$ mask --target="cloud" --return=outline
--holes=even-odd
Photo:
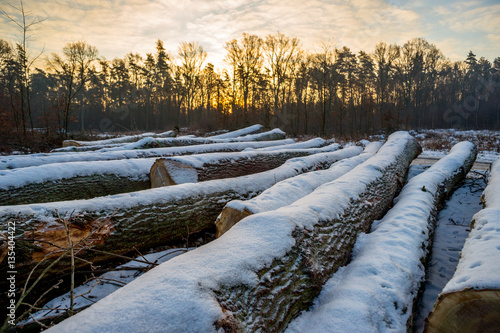
[[[224,43],[234,38],[240,38],[243,32],[265,36],[279,31],[289,36],[299,38],[304,48],[313,49],[319,42],[334,39],[338,47],[346,45],[354,51],[362,50],[371,51],[379,41],[401,44],[414,37],[426,37],[430,42],[460,40],[463,31],[475,31],[485,36],[475,36],[475,44],[491,44],[500,29],[500,5],[488,4],[478,1],[461,2],[430,9],[433,0],[408,1],[404,0],[355,0],[347,2],[342,0],[210,0],[159,0],[24,0],[25,7],[34,15],[48,17],[35,33],[37,38],[32,45],[40,50],[44,45],[46,53],[60,52],[66,43],[77,40],[83,40],[97,47],[102,55],[109,59],[125,56],[129,52],[140,53],[155,52],[155,43],[158,38],[164,41],[165,49],[176,56],[179,43],[183,41],[198,41],[208,53],[208,60],[220,65],[225,54]],[[0,18],[0,35],[15,41],[15,28]],[[465,53],[462,43],[448,42],[441,45],[449,45],[449,50],[442,50],[455,54]],[[436,32],[444,26],[450,33],[443,37]],[[489,46],[490,52],[500,53],[497,47]]]

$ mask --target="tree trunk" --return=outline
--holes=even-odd
[[[500,221],[499,217],[500,207],[500,161],[496,161],[492,166],[489,180],[483,195],[485,208],[473,216],[470,233],[465,243],[454,275],[444,288],[426,322],[425,332],[500,332],[500,289],[498,281],[500,274],[500,255],[499,247],[500,233],[499,229]]]
[[[313,149],[297,149],[259,152],[255,151],[236,153],[210,154],[187,156],[160,158],[155,161],[151,168],[149,176],[152,188],[217,179],[237,177],[265,171],[278,167],[284,163],[289,159],[308,155],[323,152],[333,151],[339,148],[338,144],[334,144],[326,147]]]
[[[180,240],[188,235],[214,226],[215,219],[227,202],[234,199],[250,199],[281,180],[312,170],[327,168],[339,159],[339,151],[327,153],[317,154],[292,160],[275,169],[243,177],[210,181],[196,184],[185,184],[102,198],[22,206],[8,206],[0,207],[0,225],[6,225],[10,222],[16,223],[16,265],[18,285],[22,285],[26,279],[29,272],[45,256],[54,251],[60,250],[50,257],[54,258],[63,251],[55,246],[67,248],[67,237],[60,216],[69,222],[73,241],[78,251],[78,257],[89,261],[96,265],[107,262],[115,258],[112,254],[121,254],[133,253],[135,249],[142,250]],[[44,287],[49,286],[62,276],[70,272],[69,261],[66,257],[52,268],[43,280]],[[111,254],[96,253],[85,249],[92,246],[96,250],[111,252]],[[76,261],[77,270],[89,265],[84,261]],[[38,266],[33,276],[37,276],[47,264]],[[7,281],[3,279],[0,283],[1,290],[9,290],[4,288]],[[7,268],[2,265],[2,272]]]

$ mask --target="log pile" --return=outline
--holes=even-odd
[[[132,143],[114,144],[76,146],[66,147],[52,150],[52,152],[81,152],[96,151],[103,152],[119,150],[145,149],[165,147],[177,147],[194,145],[233,142],[251,142],[281,140],[286,139],[286,133],[278,129],[265,132],[247,135],[240,137],[222,139],[218,139],[194,137],[162,138],[160,137],[146,137]]]
[[[150,188],[150,170],[167,170],[184,179],[186,173],[191,176],[184,181],[180,181],[177,177],[173,176],[176,181],[174,184],[185,182],[193,182],[239,176],[268,170],[283,164],[287,159],[327,151],[332,151],[338,149],[339,145],[336,144],[316,149],[284,149],[274,152],[258,152],[207,154],[155,160],[154,158],[104,161],[78,162],[72,162],[61,164],[49,164],[1,172],[4,181],[0,187],[0,204],[9,205],[84,199],[89,199],[95,197],[138,191]],[[151,183],[155,184],[162,175],[158,173],[151,173]],[[195,167],[189,162],[206,160],[206,163],[200,163]],[[159,169],[159,161],[164,162],[169,168]],[[172,170],[172,165],[179,166],[180,170]]]
[[[295,316],[310,305],[329,276],[348,260],[358,233],[369,230],[372,221],[381,217],[392,203],[393,197],[402,186],[409,164],[421,151],[417,141],[406,133],[399,132],[390,136],[387,142],[376,155],[337,180],[331,182],[291,205],[276,210],[247,217],[218,239],[198,249],[162,265],[121,289],[111,297],[106,298],[84,311],[52,328],[53,332],[77,330],[84,332],[98,331],[104,327],[111,332],[142,329],[151,331],[192,329],[198,331],[262,331],[271,332],[282,331]],[[135,297],[141,297],[137,302],[128,302]]]
[[[500,332],[500,326],[500,177],[500,161],[497,160],[492,166],[489,180],[483,196],[484,208],[473,217],[470,233],[465,243],[454,275],[444,288],[426,322],[425,332]]]
[[[84,247],[93,246],[97,250],[107,251],[116,254],[124,254],[134,252],[134,248],[145,249],[182,239],[192,233],[213,227],[215,219],[227,201],[235,199],[249,199],[282,180],[312,170],[327,168],[340,159],[351,157],[360,153],[361,149],[354,147],[347,149],[292,159],[276,169],[237,178],[216,180],[192,184],[184,184],[94,199],[19,206],[8,206],[0,207],[0,223],[5,225],[9,221],[18,221],[16,231],[16,239],[18,259],[17,266],[19,282],[39,261],[43,257],[55,249],[49,244],[60,244],[65,242],[66,237],[61,219],[65,218],[70,224],[70,229],[75,230],[75,243],[85,239],[85,243],[81,245],[82,251]],[[50,284],[56,278],[69,272],[69,260],[63,260],[48,273],[46,283]],[[79,257],[97,264],[111,260],[113,256],[87,251],[79,253]],[[77,268],[86,267],[86,263],[79,260]]]

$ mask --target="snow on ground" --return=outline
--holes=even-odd
[[[189,252],[157,267],[85,310],[50,329],[49,332],[95,332],[104,329],[109,332],[140,331],[157,332],[214,332],[213,323],[224,315],[212,291],[222,286],[229,287],[237,285],[254,285],[258,280],[256,271],[272,263],[275,258],[285,255],[294,245],[295,240],[291,233],[297,228],[310,228],[320,220],[331,220],[337,218],[351,202],[366,189],[366,184],[380,177],[383,169],[396,162],[396,157],[401,154],[405,146],[411,138],[405,132],[398,132],[391,135],[388,141],[376,155],[339,179],[322,186],[312,193],[289,206],[273,211],[250,216],[243,220],[221,237],[195,250]]]
[[[421,283],[425,277],[425,269],[420,261],[425,255],[424,249],[429,241],[429,219],[433,212],[435,198],[439,184],[454,175],[468,157],[471,149],[476,149],[470,142],[462,142],[453,147],[449,155],[439,161],[426,171],[412,178],[402,190],[400,194],[395,200],[396,204],[380,221],[375,221],[369,234],[361,234],[356,241],[352,261],[325,284],[321,293],[312,309],[302,314],[289,325],[288,332],[303,332],[312,327],[318,332],[406,332],[407,322],[413,311],[412,307]]]
[[[86,161],[97,161],[127,159],[131,159],[168,156],[188,154],[196,154],[214,152],[223,150],[232,151],[241,151],[247,148],[261,148],[294,144],[293,139],[285,139],[285,140],[250,142],[219,143],[177,147],[158,148],[134,150],[127,150],[115,151],[103,153],[104,152],[56,153],[45,153],[26,155],[11,155],[0,157],[0,170],[22,168],[47,164],[58,163]]]

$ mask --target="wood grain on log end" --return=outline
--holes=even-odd
[[[67,234],[63,223],[55,225],[40,224],[35,231],[24,231],[24,238],[32,241],[35,249],[32,255],[33,262],[39,262],[45,258],[57,257],[69,247]],[[75,250],[81,253],[87,247],[103,244],[105,240],[111,233],[114,229],[113,223],[108,219],[97,219],[99,220],[90,221],[86,223],[68,223],[69,234]]]
[[[455,333],[488,332],[500,332],[500,290],[495,289],[481,290],[468,289],[463,291],[447,293],[440,296],[434,310],[426,321],[426,325],[425,332],[432,333],[439,333],[451,332]]]
[[[156,188],[166,186],[176,185],[180,183],[193,182],[198,182],[197,171],[191,166],[186,164],[179,161],[162,158],[160,158],[155,161],[151,168],[150,173],[151,188]]]
[[[221,236],[226,232],[233,226],[241,220],[246,217],[253,214],[253,213],[246,209],[240,210],[225,206],[220,215],[215,222],[216,226],[216,236],[217,238]]]

